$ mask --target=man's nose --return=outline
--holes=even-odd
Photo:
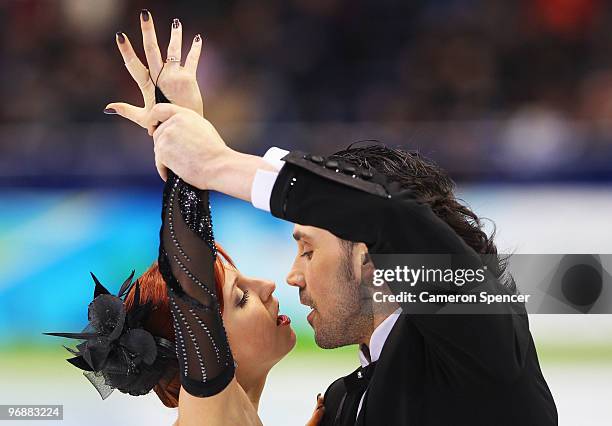
[[[294,269],[292,269],[289,273],[286,278],[286,281],[289,285],[301,288],[305,286],[305,281],[303,273],[298,270]]]

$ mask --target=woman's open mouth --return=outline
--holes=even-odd
[[[286,315],[282,314],[277,316],[277,326],[280,326],[289,325],[291,322],[290,318]]]

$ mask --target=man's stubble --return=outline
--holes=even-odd
[[[319,327],[315,331],[315,340],[318,346],[324,349],[332,349],[362,342],[371,334],[374,320],[371,307],[363,306],[360,281],[355,272],[353,264],[353,243],[339,239],[342,251],[333,283],[335,294],[335,307],[329,310],[329,314],[325,318],[321,317]]]

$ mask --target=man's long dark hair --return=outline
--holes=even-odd
[[[333,154],[330,159],[340,159],[358,167],[371,168],[393,180],[399,182],[403,189],[410,189],[415,195],[419,201],[430,205],[434,213],[452,227],[459,236],[472,248],[479,254],[490,255],[496,259],[493,265],[494,269],[494,275],[509,289],[515,291],[516,287],[512,278],[506,271],[507,258],[498,255],[496,246],[494,242],[495,228],[490,236],[483,230],[484,226],[481,219],[471,209],[455,196],[456,185],[446,172],[432,161],[424,157],[418,151],[409,151],[398,148],[391,148],[379,143],[370,143],[360,146],[350,145],[345,149]]]

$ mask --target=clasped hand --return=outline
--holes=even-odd
[[[158,44],[152,15],[148,12],[142,11],[140,20],[147,67],[142,63],[134,51],[129,39],[124,33],[117,33],[116,42],[127,69],[141,91],[145,105],[141,107],[121,102],[109,103],[105,109],[105,113],[115,113],[145,128],[154,141],[155,162],[158,172],[163,179],[167,180],[167,168],[171,170],[187,182],[202,189],[210,188],[211,180],[208,172],[211,168],[206,164],[218,163],[221,155],[230,151],[212,124],[203,117],[203,103],[196,76],[202,45],[202,39],[200,35],[195,36],[183,66],[181,62],[182,26],[178,19],[173,20],[171,27],[171,36],[167,51],[167,61],[163,61]],[[155,88],[156,84],[172,104],[155,104]]]

